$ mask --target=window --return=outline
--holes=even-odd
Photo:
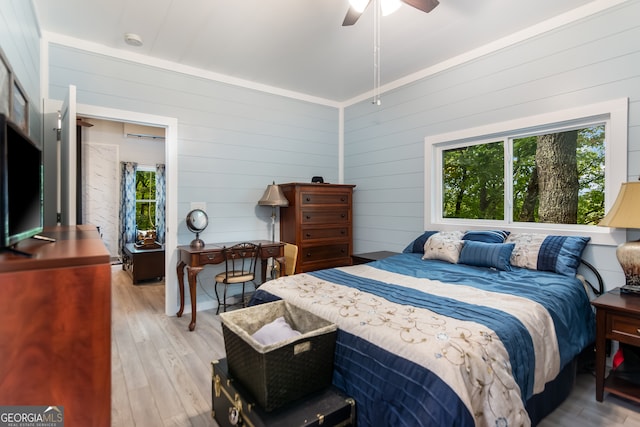
[[[435,225],[465,228],[496,226],[523,231],[579,233],[590,236],[599,243],[611,242],[611,237],[601,239],[593,236],[616,235],[616,231],[596,226],[613,202],[621,183],[626,181],[627,127],[627,99],[585,107],[426,138],[425,167],[432,174],[425,174],[425,198],[426,226]]]
[[[141,166],[136,172],[136,228],[139,230],[156,230],[156,176],[155,169]]]

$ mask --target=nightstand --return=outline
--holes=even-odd
[[[364,264],[370,262],[380,260],[398,254],[397,252],[385,251],[376,251],[378,252],[373,252],[357,254],[352,255],[352,260],[354,265]]]
[[[634,295],[620,294],[619,287],[596,298],[592,303],[597,309],[596,314],[596,401],[602,401],[605,390],[609,392],[640,403],[640,382],[633,382],[617,377],[615,371],[611,371],[609,375],[605,380],[606,339],[608,339],[635,346],[640,346],[640,295]]]

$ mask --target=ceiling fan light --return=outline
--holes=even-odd
[[[371,0],[349,0],[349,3],[352,8],[359,13],[360,13],[364,12],[365,8],[366,8],[370,1]]]
[[[387,16],[398,10],[402,4],[400,0],[382,0],[380,5],[382,14],[383,16]]]

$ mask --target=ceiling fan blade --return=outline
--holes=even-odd
[[[353,6],[350,6],[344,19],[342,26],[350,26],[355,24],[364,11],[368,6],[370,2],[370,0],[369,0],[363,10],[363,11],[359,12],[355,10]]]
[[[435,8],[439,4],[439,0],[400,0],[406,4],[422,11],[428,13]]]

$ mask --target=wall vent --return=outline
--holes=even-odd
[[[135,124],[129,123],[124,123],[124,134],[126,138],[159,140],[164,141],[165,137],[165,128],[159,127],[154,127]]]

